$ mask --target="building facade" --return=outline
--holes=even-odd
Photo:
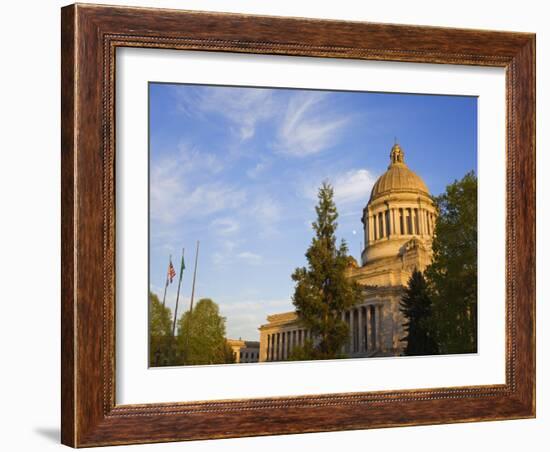
[[[259,353],[260,343],[257,341],[247,341],[239,339],[226,339],[228,344],[232,350],[235,363],[254,363],[259,361]]]
[[[402,148],[396,143],[390,151],[390,163],[386,172],[379,177],[372,189],[370,198],[364,208],[361,219],[363,226],[365,247],[362,251],[360,265],[352,258],[348,270],[348,277],[358,282],[363,288],[363,301],[342,315],[343,320],[348,324],[350,333],[348,342],[342,351],[349,357],[394,356],[401,354],[405,345],[402,341],[404,334],[403,325],[404,321],[399,305],[409,278],[415,268],[421,271],[432,261],[432,242],[437,212],[427,187],[421,178],[406,165]],[[267,323],[260,327],[260,361],[278,361],[288,359],[294,347],[303,345],[306,338],[315,339],[301,323],[295,311],[267,316]]]

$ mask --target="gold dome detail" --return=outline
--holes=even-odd
[[[403,150],[397,142],[392,148],[390,154],[390,164],[387,171],[379,177],[372,189],[369,202],[383,195],[398,192],[405,192],[422,193],[429,196],[429,191],[424,181],[405,164]]]

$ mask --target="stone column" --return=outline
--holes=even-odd
[[[287,349],[287,353],[286,358],[288,359],[291,353],[292,347],[292,331],[288,331],[287,334],[288,340]]]
[[[287,331],[286,334],[286,344],[285,359],[288,359],[289,355],[290,356],[291,338],[291,331]]]
[[[370,323],[369,325],[370,318],[370,314],[369,307],[367,304],[364,308],[365,310],[365,339],[365,352],[369,352],[370,346]]]
[[[285,349],[283,353],[284,355],[283,354],[285,361],[288,357],[288,348],[289,336],[288,331],[286,331],[283,333],[285,337]]]
[[[349,353],[351,354],[354,352],[353,347],[353,309],[350,309],[349,314]]]
[[[369,325],[370,329],[370,339],[371,343],[370,352],[375,351],[377,346],[376,341],[376,311],[373,305],[369,306],[370,321]]]
[[[366,220],[365,229],[365,245],[367,245],[370,243],[371,239],[371,234],[372,230],[370,216],[368,212],[369,211],[367,211],[365,219]]]
[[[363,308],[361,305],[358,309],[358,344],[357,351],[361,354],[364,350],[364,346],[363,348],[364,343],[363,336],[364,329],[363,328]]]
[[[381,304],[377,306],[377,336],[378,336],[377,340],[378,346],[378,350],[382,351],[382,313],[383,307]]]
[[[271,335],[269,334],[267,334],[267,345],[265,361],[269,361],[270,359],[270,347]]]
[[[366,234],[365,243],[368,244],[371,242],[372,230],[371,218],[370,215],[367,210],[366,221],[367,225],[366,230]]]

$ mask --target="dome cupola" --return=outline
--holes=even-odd
[[[371,192],[369,203],[380,197],[392,193],[406,192],[415,193],[421,193],[429,196],[429,191],[423,180],[406,165],[404,159],[404,151],[397,142],[392,148],[390,154],[390,164],[387,170],[375,183]]]
[[[400,255],[406,247],[405,245],[411,240],[430,241],[434,231],[436,214],[435,207],[428,189],[422,178],[409,168],[405,162],[404,151],[399,144],[395,142],[390,153],[390,163],[387,169],[378,179],[373,186],[369,200],[363,211],[362,221],[364,225],[364,249],[362,253],[362,265],[386,257],[394,257]]]

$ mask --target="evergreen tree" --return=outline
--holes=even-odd
[[[295,283],[295,291],[293,297],[293,303],[299,318],[317,340],[312,355],[309,359],[327,359],[339,357],[342,347],[348,339],[348,327],[341,317],[342,312],[353,306],[361,300],[361,291],[359,285],[345,276],[348,265],[348,249],[345,241],[341,241],[340,246],[336,246],[337,210],[333,200],[334,192],[330,184],[324,182],[318,192],[318,203],[316,207],[317,219],[312,225],[315,235],[309,248],[306,253],[308,267],[297,268],[291,276]]]
[[[472,171],[461,179],[447,186],[445,193],[435,199],[439,210],[433,243],[433,263],[424,271],[429,284],[433,303],[432,329],[436,334],[441,353],[471,353],[477,351],[477,179]]]
[[[184,313],[178,322],[178,363],[190,365],[232,363],[234,360],[232,351],[225,338],[225,318],[219,314],[219,308],[217,304],[210,299],[206,298],[198,301],[192,312],[188,311]]]
[[[421,272],[415,269],[410,278],[404,295],[400,303],[400,310],[403,314],[406,320],[404,324],[406,335],[402,340],[406,342],[405,355],[412,356],[438,354],[438,349],[437,344],[431,335],[427,322],[431,315],[431,302],[426,281]]]
[[[150,366],[161,366],[172,365],[174,360],[174,353],[171,326],[171,312],[169,308],[163,306],[156,294],[149,292],[149,299],[150,303],[149,320],[149,337],[150,341],[149,348],[149,362]]]

